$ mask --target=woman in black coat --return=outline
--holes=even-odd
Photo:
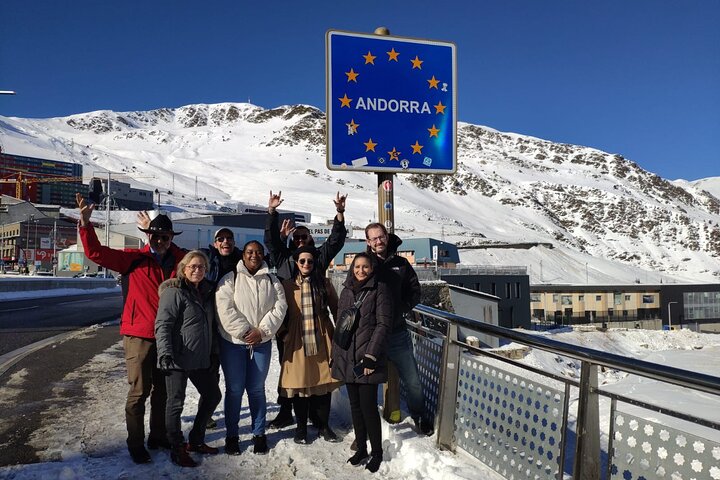
[[[332,361],[332,377],[345,382],[351,406],[352,419],[357,443],[357,452],[347,460],[353,465],[358,465],[370,456],[372,457],[365,467],[372,472],[376,472],[381,464],[383,454],[382,449],[381,426],[377,403],[378,385],[387,381],[386,355],[387,351],[387,338],[392,322],[392,298],[388,287],[383,283],[378,281],[374,274],[375,260],[365,252],[358,254],[353,261],[339,299],[338,313],[351,307],[362,292],[367,291],[360,307],[360,316],[349,347],[345,349],[333,342]],[[369,438],[372,453],[369,456],[366,443]]]

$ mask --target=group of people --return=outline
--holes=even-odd
[[[217,454],[220,450],[205,443],[206,428],[216,425],[212,415],[223,397],[219,385],[221,367],[225,378],[224,411],[226,434],[224,450],[229,455],[240,455],[239,424],[243,396],[247,393],[254,454],[267,454],[265,385],[271,362],[271,339],[276,338],[281,370],[278,387],[279,414],[267,426],[279,429],[296,423],[294,442],[308,444],[308,421],[318,429],[318,436],[331,443],[340,441],[329,422],[332,392],[345,384],[350,402],[355,441],[349,463],[377,472],[382,461],[381,424],[377,402],[378,386],[388,380],[388,360],[396,367],[406,387],[408,408],[420,432],[432,435],[433,419],[425,414],[424,398],[404,316],[420,301],[420,284],[407,259],[395,253],[401,241],[377,222],[365,228],[367,250],[355,256],[339,296],[326,275],[327,266],[344,245],[346,234],[344,219],[346,197],[339,194],[333,199],[337,211],[329,239],[317,248],[308,229],[285,219],[280,225],[277,209],[284,199],[270,192],[264,242],[250,241],[239,250],[232,231],[224,227],[215,232],[214,243],[206,249],[186,251],[173,244],[174,232],[170,218],[161,214],[152,219],[144,212],[138,214],[139,229],[148,235],[148,244],[142,249],[116,250],[100,244],[90,220],[93,209],[79,193],[76,198],[80,213],[80,237],[87,257],[99,265],[122,273],[125,302],[121,322],[129,388],[126,404],[127,444],[131,459],[138,464],[152,461],[148,449],[169,448],[172,462],[185,468],[198,465],[190,453]],[[349,346],[333,342],[335,322],[343,311],[355,306],[360,310]],[[186,442],[180,426],[188,379],[199,392],[198,409]],[[145,443],[145,403],[150,398],[150,432]]]

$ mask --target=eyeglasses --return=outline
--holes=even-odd
[[[221,236],[219,237],[218,237],[214,240],[218,243],[222,243],[226,241],[229,242],[230,242],[234,241],[234,237],[228,236]]]
[[[306,265],[304,264],[313,265],[314,263],[314,259],[302,258],[298,260],[298,263],[301,265]]]
[[[294,240],[307,240],[309,237],[309,235],[307,234],[297,234],[293,235],[293,237]]]
[[[382,235],[377,237],[367,239],[368,241],[369,242],[373,244],[377,243],[386,239],[386,235]]]
[[[160,240],[161,241],[166,242],[170,240],[171,236],[166,234],[151,234],[150,237],[152,239]]]
[[[201,264],[199,265],[194,265],[190,264],[185,266],[187,268],[194,272],[197,271],[202,271],[206,270],[206,266]]]

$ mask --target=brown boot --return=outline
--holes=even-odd
[[[198,465],[189,454],[184,443],[178,446],[174,446],[171,452],[171,461],[175,464],[181,467],[195,467]]]

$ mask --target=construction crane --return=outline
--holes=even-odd
[[[23,186],[35,183],[48,183],[67,182],[82,183],[84,177],[80,176],[73,176],[69,177],[63,176],[52,177],[54,176],[42,177],[29,177],[21,171],[19,171],[14,178],[4,178],[0,179],[0,183],[15,183],[15,197],[19,199],[23,199]]]

